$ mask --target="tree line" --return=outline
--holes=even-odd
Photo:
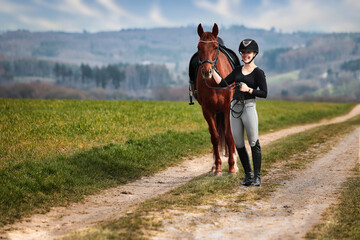
[[[14,82],[16,77],[39,77],[39,81],[49,78],[54,80],[57,85],[73,88],[88,89],[94,88],[134,90],[139,89],[153,89],[159,86],[166,86],[172,83],[170,73],[165,65],[157,64],[125,64],[121,63],[117,64],[111,64],[100,66],[94,66],[84,63],[80,65],[68,64],[42,60],[32,58],[26,59],[6,60],[0,57],[0,83],[9,83]]]
[[[48,77],[52,76],[54,64],[49,61],[29,59],[6,60],[4,57],[0,56],[0,82],[12,82],[14,79],[14,77],[20,77],[27,76],[31,77],[35,76],[40,77]]]
[[[354,59],[356,60],[352,60],[344,62],[340,67],[342,70],[346,71],[350,71],[354,72],[356,71],[360,71],[360,59]]]
[[[98,66],[92,67],[90,65],[82,63],[80,67],[76,67],[69,65],[64,64],[56,63],[53,68],[53,72],[55,76],[57,84],[71,87],[92,88],[92,87],[105,88],[110,85],[116,89],[119,89],[120,85],[120,82],[124,81],[126,77],[124,70],[122,70],[116,65],[110,65],[99,67]]]

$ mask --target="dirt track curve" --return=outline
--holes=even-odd
[[[164,228],[152,239],[182,239],[232,239],[236,240],[247,239],[286,240],[303,239],[306,233],[311,230],[314,225],[320,221],[322,212],[331,204],[336,203],[337,197],[337,190],[349,175],[350,170],[354,168],[356,163],[359,159],[359,145],[360,127],[343,139],[325,155],[317,159],[304,170],[296,172],[291,180],[285,181],[283,186],[279,186],[276,192],[262,200],[249,203],[236,203],[244,209],[240,211],[229,210],[226,206],[232,203],[231,199],[212,206],[201,206],[207,210],[201,213],[186,213],[178,212],[163,222]],[[243,187],[239,190],[239,194],[251,189]],[[267,181],[266,176],[263,180]]]
[[[172,167],[151,177],[145,177],[132,183],[102,191],[100,194],[87,196],[82,203],[74,203],[67,207],[57,207],[45,214],[39,214],[23,219],[17,223],[5,226],[0,232],[0,239],[53,239],[77,230],[85,229],[105,221],[118,218],[134,208],[140,202],[166,192],[188,181],[197,176],[208,172],[212,165],[212,157],[211,154],[189,160],[178,166]],[[311,178],[304,181],[303,173],[288,184],[286,189],[279,190],[272,201],[261,203],[257,206],[253,206],[252,217],[238,214],[231,219],[220,214],[216,217],[222,220],[221,224],[233,227],[234,232],[244,232],[244,229],[236,229],[242,220],[243,225],[252,224],[248,221],[260,222],[264,228],[264,232],[269,229],[275,228],[274,222],[279,224],[278,230],[292,229],[294,225],[304,226],[291,218],[283,218],[289,211],[300,218],[306,220],[310,215],[312,219],[318,219],[322,210],[326,206],[322,204],[321,197],[330,198],[331,192],[338,183],[343,181],[346,176],[345,172],[349,170],[357,162],[359,151],[359,128],[342,141],[343,146],[336,150],[325,159],[318,161],[321,169],[325,169],[323,174],[308,173]],[[202,239],[205,235],[207,239],[217,239],[221,236],[227,238],[234,236],[227,231],[221,232],[221,227],[214,228],[215,225],[209,224],[205,226],[199,226],[199,232],[196,236],[196,231],[190,237],[185,230],[183,232],[172,226],[156,239]],[[266,145],[273,141],[289,135],[297,133],[322,125],[341,122],[360,114],[360,105],[357,105],[349,114],[329,120],[325,120],[318,123],[301,126],[297,126],[260,136],[262,145]],[[344,166],[336,176],[343,176],[335,182],[331,188],[321,187],[318,193],[319,201],[315,199],[307,201],[299,205],[296,196],[301,191],[305,193],[311,191],[306,187],[313,184],[305,181],[321,182],[315,177],[324,177],[323,181],[330,181],[337,170],[332,167],[340,165]],[[338,159],[331,157],[349,146],[355,146],[357,153],[351,152],[355,157],[345,165],[336,163]],[[259,237],[258,239],[268,239],[257,235],[257,231],[249,231],[248,238]],[[278,214],[273,215],[269,209],[278,209]],[[327,162],[335,162],[333,166],[327,166]],[[279,207],[278,201],[287,203]],[[213,216],[203,216],[213,219]],[[202,234],[208,234],[212,232],[211,236]],[[334,161],[329,161],[329,157]],[[271,236],[270,231],[267,235]],[[319,170],[314,168],[315,172]]]

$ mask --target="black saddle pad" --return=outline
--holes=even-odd
[[[189,73],[190,83],[195,84],[196,80],[196,76],[198,69],[199,65],[199,61],[198,52],[197,52],[195,53],[194,53],[190,60],[189,65]]]
[[[240,66],[240,61],[238,57],[234,51],[230,49],[225,47],[226,46],[219,45],[220,47],[220,51],[228,58],[230,65],[231,63],[232,69],[235,69],[235,67]]]

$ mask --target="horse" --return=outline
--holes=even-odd
[[[233,138],[230,125],[230,104],[232,99],[233,91],[230,87],[226,88],[220,88],[213,78],[213,71],[217,70],[220,75],[224,78],[233,70],[226,56],[219,49],[218,36],[219,30],[216,22],[212,28],[212,32],[204,32],[203,28],[201,24],[198,25],[197,32],[200,38],[197,46],[199,59],[199,67],[197,73],[196,83],[197,95],[197,99],[201,106],[203,115],[208,125],[211,137],[211,141],[213,148],[213,153],[214,163],[211,172],[213,172],[215,176],[223,174],[222,173],[220,153],[225,150],[226,155],[228,155],[229,174],[235,174],[238,170],[236,162],[235,144]]]

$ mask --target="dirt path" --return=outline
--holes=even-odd
[[[207,155],[199,158],[188,160],[184,163],[178,166],[169,168],[166,170],[151,177],[145,177],[132,183],[103,191],[99,194],[86,197],[82,203],[75,203],[67,207],[56,207],[46,214],[37,214],[25,219],[15,224],[6,226],[2,229],[6,234],[0,234],[0,239],[53,239],[67,234],[74,231],[87,228],[108,220],[115,219],[125,214],[132,209],[139,203],[145,200],[166,192],[176,187],[181,185],[195,177],[204,173],[208,172],[212,165],[212,155]],[[327,121],[323,121],[319,123],[293,127],[279,131],[260,136],[262,145],[266,145],[280,138],[312,128],[320,125],[341,122],[360,114],[360,105],[357,105],[349,114]],[[258,211],[266,211],[264,206],[271,208],[271,201],[268,204],[259,206]],[[346,174],[337,174],[341,176]],[[288,206],[292,206],[289,202]]]
[[[177,212],[176,215],[165,221],[163,231],[152,239],[265,239],[269,239],[273,240],[278,239],[302,239],[307,232],[312,229],[312,226],[320,221],[322,212],[331,204],[336,202],[337,198],[336,191],[347,177],[349,172],[359,160],[359,145],[360,127],[357,130],[351,133],[330,151],[316,161],[303,171],[297,172],[292,180],[288,181],[273,194],[269,197],[252,203],[238,204],[243,206],[244,211],[234,212],[225,207],[228,203],[223,201],[217,206],[202,206],[207,208],[206,213],[185,213]],[[247,190],[249,188],[241,188],[240,193]]]

